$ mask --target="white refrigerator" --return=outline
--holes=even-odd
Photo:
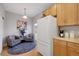
[[[37,20],[37,26],[36,30],[37,30],[36,40],[37,46],[36,47],[37,51],[41,53],[42,55],[47,56],[51,56],[53,52],[53,48],[52,50],[53,46],[52,48],[53,44],[53,38],[58,35],[56,34],[58,33],[57,30],[58,32],[57,27],[56,18],[51,16],[51,15],[48,16]]]

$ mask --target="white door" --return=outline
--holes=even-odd
[[[0,55],[2,51],[2,45],[3,33],[3,20],[1,16],[0,17]]]

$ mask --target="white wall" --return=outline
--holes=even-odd
[[[6,20],[4,22],[4,30],[5,36],[10,35],[17,34],[17,27],[16,29],[17,25],[16,27],[17,23],[17,19],[18,21],[22,16],[23,15],[19,15],[15,13],[10,12],[6,12]],[[32,32],[32,20],[28,18],[27,21],[28,19],[27,23],[28,21],[27,28],[27,29],[29,33]]]
[[[66,32],[70,33],[71,32],[73,31],[75,35],[78,35],[79,37],[79,34],[76,33],[79,33],[79,26],[64,26],[66,27],[61,27],[60,29],[65,31]]]
[[[0,17],[4,17],[4,21],[5,19],[5,11],[1,4],[0,5]],[[3,25],[3,38],[4,36],[4,23]]]
[[[16,24],[17,26],[17,20],[22,16],[14,13],[8,12],[6,12],[5,17],[6,15],[6,20],[4,22],[4,35],[5,33],[4,37],[5,36],[12,34],[15,34],[17,31]]]
[[[32,28],[32,23],[33,23],[31,18],[28,18],[27,21],[27,27],[26,31],[27,29],[27,34],[32,33],[33,27]]]
[[[0,3],[0,55],[2,51],[2,49],[3,37],[4,31],[4,29],[3,26],[5,18],[3,21],[2,17],[5,17],[5,12],[2,6],[1,5]]]
[[[0,16],[4,16],[5,18],[5,11],[1,4],[0,5]]]

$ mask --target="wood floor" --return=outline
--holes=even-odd
[[[42,56],[38,51],[37,53],[36,49],[34,49],[29,52],[24,53],[20,54],[14,55],[8,53],[8,48],[6,46],[5,49],[4,47],[1,55],[4,56]]]

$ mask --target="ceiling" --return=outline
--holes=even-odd
[[[24,8],[26,8],[26,13],[28,17],[33,17],[39,14],[50,6],[54,4],[51,3],[3,3],[2,5],[6,11],[16,13],[22,15],[24,15]]]

